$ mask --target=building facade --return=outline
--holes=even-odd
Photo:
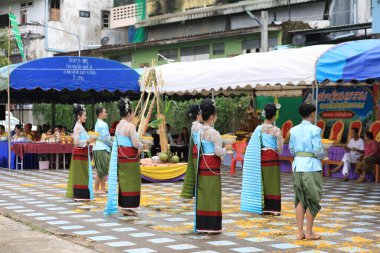
[[[298,46],[325,43],[336,43],[342,40],[351,40],[357,38],[366,38],[370,36],[371,16],[371,0],[205,0],[115,0],[110,12],[110,28],[128,31],[128,45],[109,45],[94,49],[83,51],[85,55],[107,58],[121,62],[136,69],[149,65],[154,58],[158,65],[170,62],[177,62],[212,59],[223,57],[230,57],[245,53],[261,52],[261,10],[268,10],[268,46],[269,50],[280,48],[282,44],[292,44]],[[316,31],[348,25],[350,30],[341,33],[329,32],[314,36],[303,33],[309,31]]]
[[[110,29],[110,8],[113,7],[113,0],[17,0],[2,0],[0,3],[0,28],[7,28],[9,24],[8,11],[14,13],[20,24],[20,28],[26,53],[27,60],[36,59],[70,51],[76,51],[90,48],[99,47],[103,44],[125,44],[128,40],[128,32],[124,29]],[[17,56],[17,50],[11,53]],[[14,62],[21,60],[14,57]]]

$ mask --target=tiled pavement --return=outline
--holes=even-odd
[[[104,216],[102,212],[106,199],[102,196],[89,203],[77,203],[64,197],[68,171],[26,171],[8,172],[0,169],[0,211],[17,217],[53,232],[70,234],[91,241],[103,252],[147,253],[152,252],[196,252],[200,253],[231,252],[380,252],[380,185],[372,183],[361,184],[353,182],[345,182],[335,179],[325,178],[324,187],[323,208],[316,222],[316,231],[323,235],[324,240],[312,242],[295,240],[292,182],[290,174],[282,174],[282,201],[283,211],[280,217],[261,216],[239,212],[241,184],[241,173],[233,178],[224,172],[223,179],[223,234],[214,236],[195,235],[192,233],[193,217],[192,203],[183,203],[179,197],[182,183],[143,184],[142,199],[142,207],[138,211],[139,215],[135,218],[124,217],[120,214],[110,217]]]

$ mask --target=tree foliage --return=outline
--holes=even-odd
[[[8,63],[11,64],[8,61],[8,50],[9,45],[8,30],[6,29],[0,29],[0,67],[2,67],[8,65]],[[12,51],[15,47],[16,46],[14,41],[12,39],[11,44],[11,49]],[[3,55],[4,51],[6,53]]]
[[[216,97],[215,99],[218,113],[218,119],[216,123],[215,128],[222,133],[232,132],[238,130],[240,126],[240,121],[244,117],[245,111],[249,103],[249,97],[236,97],[232,98],[228,97]],[[188,114],[188,108],[195,103],[200,103],[203,99],[192,99],[192,100],[176,102],[176,106],[171,106],[166,120],[170,125],[173,133],[180,133],[182,127],[186,127],[189,129],[191,126],[191,120]],[[65,125],[70,131],[74,124],[74,120],[72,111],[73,107],[72,105],[57,104],[56,106],[55,125]],[[51,124],[52,111],[50,104],[35,104],[33,107],[33,114],[37,121],[37,124],[41,125],[47,123]],[[116,101],[111,103],[95,104],[95,109],[99,106],[105,107],[108,113],[108,119],[105,121],[110,125],[115,121],[120,119]],[[86,105],[87,117],[86,127],[89,129],[93,128],[94,117],[94,113],[91,105]],[[133,101],[132,105],[135,107],[138,101]],[[154,110],[152,115],[156,115],[156,111]],[[152,120],[156,119],[152,116]]]

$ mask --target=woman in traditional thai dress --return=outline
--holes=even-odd
[[[73,112],[75,116],[75,124],[73,132],[74,138],[74,148],[72,154],[72,159],[71,159],[69,175],[67,186],[67,191],[66,196],[69,198],[73,198],[77,201],[89,201],[92,197],[93,192],[92,187],[92,172],[90,154],[89,144],[94,142],[96,140],[90,138],[83,125],[86,121],[87,117],[84,105],[75,104]]]
[[[181,194],[181,198],[188,199],[192,199],[194,196],[195,182],[196,176],[196,172],[195,168],[197,167],[198,151],[198,144],[200,131],[203,126],[201,122],[202,120],[201,112],[199,104],[193,104],[189,109],[189,115],[192,120],[191,135],[189,146],[188,163],[186,173],[182,190]]]
[[[273,125],[275,120],[278,107],[274,104],[267,104],[264,109],[263,114],[265,118],[264,123],[256,128],[251,138],[246,151],[243,169],[243,181],[241,201],[241,210],[251,212],[262,214],[280,215],[281,211],[281,199],[279,159],[279,155],[282,151],[283,147],[283,139],[280,129]]]
[[[135,125],[131,124],[133,117],[133,110],[129,99],[121,99],[118,103],[118,107],[120,115],[122,118],[116,128],[111,157],[109,177],[108,198],[105,213],[107,215],[112,214],[117,212],[116,200],[118,197],[118,206],[123,209],[123,214],[127,216],[132,216],[137,214],[133,209],[140,207],[141,177],[139,154],[144,145],[139,140]],[[118,196],[116,192],[117,180],[118,178],[119,189]]]
[[[220,133],[216,130],[213,127],[217,119],[217,114],[215,105],[213,100],[209,99],[205,99],[201,104],[200,108],[202,112],[202,117],[204,122],[204,126],[200,132],[199,142],[200,142],[198,160],[195,197],[195,210],[196,214],[195,223],[195,231],[202,233],[209,233],[209,234],[222,232],[222,228],[221,181],[221,157],[225,156],[227,152],[226,148],[232,148],[228,145],[223,149]]]

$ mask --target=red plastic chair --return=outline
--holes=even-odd
[[[242,156],[246,149],[247,145],[247,143],[245,142],[236,142],[232,144],[233,149],[236,151],[236,157],[232,159],[231,164],[230,171],[230,175],[234,175],[236,171],[236,163],[237,161],[241,161],[243,166],[244,158],[243,156]]]

